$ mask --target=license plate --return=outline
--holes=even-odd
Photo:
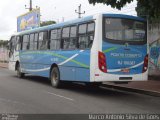
[[[128,73],[130,72],[130,69],[121,69],[121,72]]]

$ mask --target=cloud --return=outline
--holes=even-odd
[[[9,36],[14,33],[15,30],[16,32],[16,25],[17,21],[16,23],[17,16],[18,16],[24,12],[26,10],[22,10],[24,9],[24,0],[23,2],[20,0],[3,0],[5,1],[1,1],[0,8],[0,39],[9,39]]]

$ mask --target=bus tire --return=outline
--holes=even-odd
[[[60,81],[60,73],[58,67],[53,67],[51,71],[51,76],[50,77],[52,86],[55,88],[60,88],[62,84],[62,81]]]
[[[20,64],[18,64],[17,67],[17,77],[19,78],[23,78],[25,74],[21,72]]]

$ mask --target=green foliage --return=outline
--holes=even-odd
[[[1,46],[6,47],[8,45],[8,41],[6,41],[0,40],[0,47],[3,47]]]
[[[137,6],[136,10],[138,14],[138,16],[140,16],[144,17],[148,16],[151,21],[156,21],[160,20],[160,0],[137,0]],[[88,0],[90,4],[101,3],[108,5],[111,5],[112,8],[116,8],[120,10],[122,8],[128,3],[130,3],[134,1],[132,0]]]
[[[56,24],[56,22],[54,21],[44,21],[40,23],[41,28],[43,26],[51,25],[52,24]]]
[[[134,0],[88,0],[90,4],[101,3],[108,5],[111,5],[112,8],[116,8],[120,10],[120,9],[126,5],[128,3],[130,3]]]
[[[146,16],[144,17],[148,16],[149,20],[153,22],[157,22],[156,21],[158,22],[160,19],[160,0],[138,0],[136,11],[137,11],[138,16],[142,16],[142,17]]]

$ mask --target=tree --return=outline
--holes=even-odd
[[[57,24],[56,23],[55,21],[44,21],[40,23],[40,26],[45,26],[53,24]]]
[[[6,47],[8,45],[8,41],[6,41],[0,40],[0,47],[3,47],[1,46]]]
[[[136,11],[137,11],[138,16],[140,16],[145,17],[143,16],[148,16],[148,17],[150,21],[154,21],[154,22],[159,20],[160,18],[160,6],[159,8],[160,4],[160,0],[138,0]]]
[[[120,10],[120,9],[126,5],[128,3],[130,3],[134,0],[88,0],[90,4],[94,4],[95,6],[95,3],[102,3],[107,5],[111,5],[112,8],[116,8]]]
[[[160,0],[137,0],[137,6],[136,10],[138,14],[138,16],[143,16],[141,17],[148,16],[149,16],[150,20],[152,20],[159,19],[160,17]],[[128,3],[130,3],[134,1],[132,0],[88,0],[90,4],[101,3],[108,5],[111,5],[111,7],[116,8],[120,10],[122,8]]]

